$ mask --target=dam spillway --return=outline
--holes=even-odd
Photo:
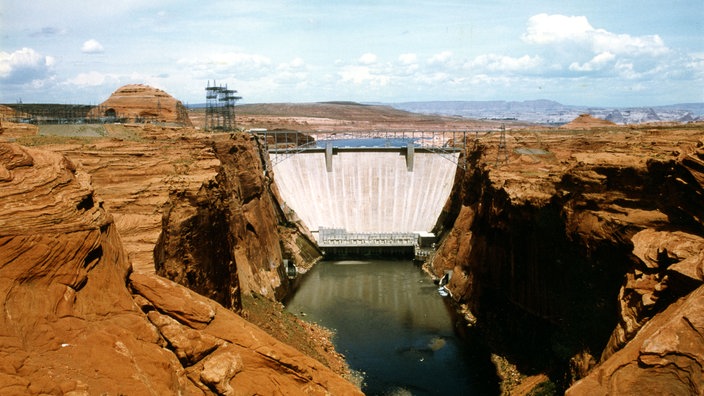
[[[317,238],[323,229],[342,229],[349,233],[362,234],[406,234],[432,231],[453,186],[459,152],[439,154],[430,150],[408,147],[397,148],[346,148],[307,150],[293,154],[270,152],[275,181],[285,205],[292,209]]]

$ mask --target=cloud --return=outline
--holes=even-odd
[[[92,54],[96,53],[100,53],[104,52],[104,49],[101,43],[94,39],[90,39],[90,40],[84,42],[80,50],[84,53]]]
[[[543,13],[533,16],[529,19],[526,31],[522,36],[523,40],[529,43],[544,45],[566,41],[578,41],[585,40],[590,32],[595,31],[585,16],[581,16],[548,15]]]
[[[103,85],[109,82],[116,82],[120,79],[113,75],[100,73],[95,71],[91,71],[86,73],[81,73],[77,75],[73,78],[67,80],[66,83],[77,86],[82,87],[95,87]]]
[[[663,39],[658,35],[650,35],[639,37],[635,37],[625,34],[618,34],[618,35],[601,30],[597,30],[592,36],[592,46],[595,51],[601,52],[608,51],[617,54],[658,56],[666,54],[670,52],[669,48],[665,45]]]
[[[616,56],[612,53],[607,51],[600,53],[595,56],[589,61],[585,63],[581,64],[574,62],[569,66],[569,70],[576,71],[591,71],[600,70],[610,64],[615,60]]]
[[[30,34],[30,37],[50,37],[59,36],[63,35],[67,33],[66,29],[50,26],[46,26],[37,31]]]
[[[416,54],[412,53],[405,53],[407,54],[403,54],[399,55],[398,59],[401,64],[406,65],[411,65],[416,63],[418,58]]]
[[[525,55],[517,58],[503,55],[491,54],[487,54],[478,56],[466,65],[471,69],[477,68],[481,70],[496,72],[512,72],[529,71],[537,69],[542,65],[543,61],[541,57]]]
[[[239,52],[224,52],[204,57],[183,58],[177,61],[179,64],[184,65],[195,71],[203,73],[217,74],[234,73],[267,74],[270,68],[272,63],[271,59],[263,55]]]
[[[440,64],[442,65],[447,64],[452,60],[453,54],[451,51],[443,51],[441,52],[436,54],[431,57],[428,61],[429,64],[434,65]]]
[[[50,77],[55,61],[53,57],[49,56],[45,56],[30,48],[23,48],[11,53],[0,51],[0,81],[15,84],[22,84]]]
[[[287,85],[304,83],[309,79],[308,68],[304,60],[300,57],[296,57],[289,62],[279,64],[276,68],[276,74],[270,77],[270,80],[280,84]]]
[[[364,53],[358,60],[359,63],[363,65],[369,65],[373,64],[377,62],[377,57],[375,54],[371,53]]]
[[[300,57],[296,57],[289,62],[282,63],[277,66],[277,70],[284,71],[299,70],[304,69],[306,68],[306,64],[304,60]]]
[[[684,69],[691,71],[695,75],[699,76],[699,78],[704,79],[704,53],[702,54],[695,54],[691,55],[689,59],[684,62]]]
[[[627,34],[617,34],[601,29],[595,29],[589,22],[585,16],[548,15],[543,13],[531,17],[528,21],[526,31],[522,36],[524,42],[541,45],[563,44],[572,45],[577,44],[587,47],[594,53],[600,53],[609,52],[615,55],[643,55],[658,56],[670,52],[659,35],[632,36]]]
[[[342,82],[350,82],[356,85],[367,84],[375,86],[385,86],[391,81],[389,76],[373,72],[371,68],[367,66],[345,66],[339,73]]]

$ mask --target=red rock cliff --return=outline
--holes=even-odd
[[[155,265],[157,273],[174,280],[233,309],[240,309],[240,293],[255,293],[276,301],[282,299],[289,290],[289,281],[283,259],[287,259],[301,269],[310,268],[322,255],[302,225],[289,221],[290,216],[282,212],[270,176],[264,172],[264,160],[253,136],[246,134],[233,134],[230,139],[213,140],[213,150],[221,163],[217,176],[195,192],[191,190],[176,190],[171,195],[164,214],[161,235],[155,249]]]
[[[3,307],[0,317],[0,395],[45,394],[230,394],[279,393],[288,394],[360,394],[359,390],[318,362],[283,344],[222,306],[166,279],[147,274],[133,274],[112,219],[96,199],[86,176],[60,155],[10,144],[0,144],[0,303]]]
[[[566,387],[589,372],[600,360],[604,362],[590,385],[591,391],[640,389],[611,386],[620,380],[608,367],[609,358],[635,336],[647,321],[702,284],[704,220],[704,135],[698,128],[684,130],[650,131],[622,129],[614,132],[559,134],[536,136],[518,133],[510,135],[511,152],[508,164],[495,166],[497,140],[483,139],[469,155],[470,168],[458,177],[456,188],[440,228],[446,232],[431,267],[437,276],[448,270],[453,273],[449,286],[454,299],[468,304],[485,331],[496,341],[500,353],[510,357],[526,373],[547,371],[558,387]],[[631,351],[629,357],[643,360],[628,367],[629,384],[658,374],[661,381],[649,381],[651,391],[682,387],[699,394],[704,388],[701,371],[672,368],[679,360],[656,361],[652,351],[658,347],[641,348],[649,357]],[[688,367],[702,367],[702,355],[688,353],[702,349],[702,338],[687,336],[696,346],[670,343],[667,348],[689,356]],[[694,333],[704,334],[703,324],[693,320]]]

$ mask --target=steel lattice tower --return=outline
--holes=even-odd
[[[212,87],[209,81],[206,90],[206,104],[205,129],[210,131],[221,130],[227,131],[234,130],[236,127],[234,107],[237,100],[242,98],[235,95],[238,91],[229,89],[225,86],[217,86],[214,80]]]

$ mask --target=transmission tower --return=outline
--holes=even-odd
[[[229,89],[225,86],[218,86],[214,80],[212,87],[209,81],[206,90],[206,106],[205,129],[210,131],[219,130],[227,131],[236,129],[235,113],[234,110],[235,104],[241,97],[235,95],[238,91]]]
[[[503,123],[501,126],[499,142],[497,153],[496,165],[497,167],[502,164],[508,163],[509,158],[506,141],[505,130],[505,126]]]

